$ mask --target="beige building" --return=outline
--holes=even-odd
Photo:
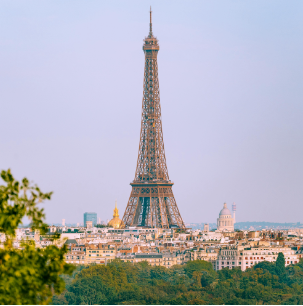
[[[96,263],[97,264],[105,264],[115,259],[116,255],[116,249],[115,245],[105,244],[87,244],[86,247],[86,264]]]
[[[193,250],[191,253],[191,260],[201,260],[213,262],[217,260],[217,258],[218,254],[213,250],[212,251],[203,249],[199,249],[197,250]]]
[[[252,267],[253,265],[263,261],[274,262],[278,258],[278,253],[283,252],[285,259],[285,265],[294,264],[299,263],[299,257],[296,253],[296,251],[286,247],[272,247],[260,246],[256,247],[242,246],[231,246],[223,248],[219,251],[216,266],[216,270],[220,270],[227,267],[231,269],[231,268],[240,267],[243,272],[248,268]]]
[[[161,254],[163,253],[134,253],[136,254],[122,255],[118,257],[117,258],[125,262],[129,262],[136,263],[144,261],[148,262],[150,265],[157,266],[163,266],[168,268],[174,265],[183,263],[182,255],[180,254],[176,255],[176,254],[167,253]]]
[[[85,246],[79,246],[76,244],[74,244],[70,246],[70,250],[65,256],[65,260],[67,263],[76,264],[85,264],[86,262],[85,257],[86,259],[86,251]]]

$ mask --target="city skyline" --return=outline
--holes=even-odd
[[[0,169],[11,168],[18,178],[27,177],[37,183],[45,192],[54,191],[53,199],[45,208],[48,223],[60,223],[64,217],[66,223],[79,223],[86,211],[95,211],[102,220],[110,219],[116,198],[121,212],[125,209],[131,188],[128,184],[133,179],[137,156],[142,96],[142,76],[143,68],[142,39],[148,30],[149,4],[153,9],[154,30],[162,46],[159,56],[159,76],[161,84],[161,101],[166,154],[170,176],[175,183],[174,192],[184,222],[215,222],[224,202],[231,208],[234,201],[237,205],[237,221],[302,222],[299,212],[302,204],[303,142],[302,67],[302,3],[296,0],[291,4],[279,1],[240,3],[235,4],[231,1],[220,3],[193,1],[190,7],[180,2],[159,3],[142,1],[107,3],[91,2],[90,6],[80,3],[21,3],[2,2],[0,42],[1,67],[0,82],[3,131],[0,137],[4,149],[0,153]]]

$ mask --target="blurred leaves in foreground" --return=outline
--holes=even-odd
[[[52,193],[43,193],[37,185],[32,185],[26,177],[20,182],[15,179],[9,170],[1,172],[1,177],[4,182],[0,187],[0,233],[5,235],[5,241],[1,244],[0,251],[0,304],[47,304],[51,302],[52,295],[61,293],[65,287],[64,280],[58,275],[65,274],[72,274],[74,267],[65,263],[64,258],[67,249],[65,245],[58,247],[59,243],[42,248],[36,248],[34,240],[22,241],[21,247],[17,249],[13,247],[14,240],[16,236],[16,230],[22,223],[23,218],[26,217],[31,221],[31,230],[44,234],[47,230],[47,224],[44,223],[45,215],[42,208],[38,208],[38,204],[46,200],[50,200]],[[58,235],[53,236],[58,240]]]

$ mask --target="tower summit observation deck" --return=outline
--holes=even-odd
[[[150,25],[149,34],[144,40],[143,49],[145,57],[144,80],[140,137],[139,148],[135,178],[131,184],[132,188],[131,194],[122,220],[125,226],[139,226],[165,228],[185,228],[184,223],[182,219],[172,191],[173,182],[170,181],[167,168],[164,147],[161,113],[158,73],[158,67],[157,58],[159,47],[157,38],[153,36],[152,27],[152,13],[150,10]]]

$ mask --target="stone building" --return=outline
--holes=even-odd
[[[233,232],[234,230],[234,220],[230,211],[227,207],[227,205],[225,202],[223,208],[220,212],[219,217],[217,220],[217,230],[220,231],[228,231]]]

